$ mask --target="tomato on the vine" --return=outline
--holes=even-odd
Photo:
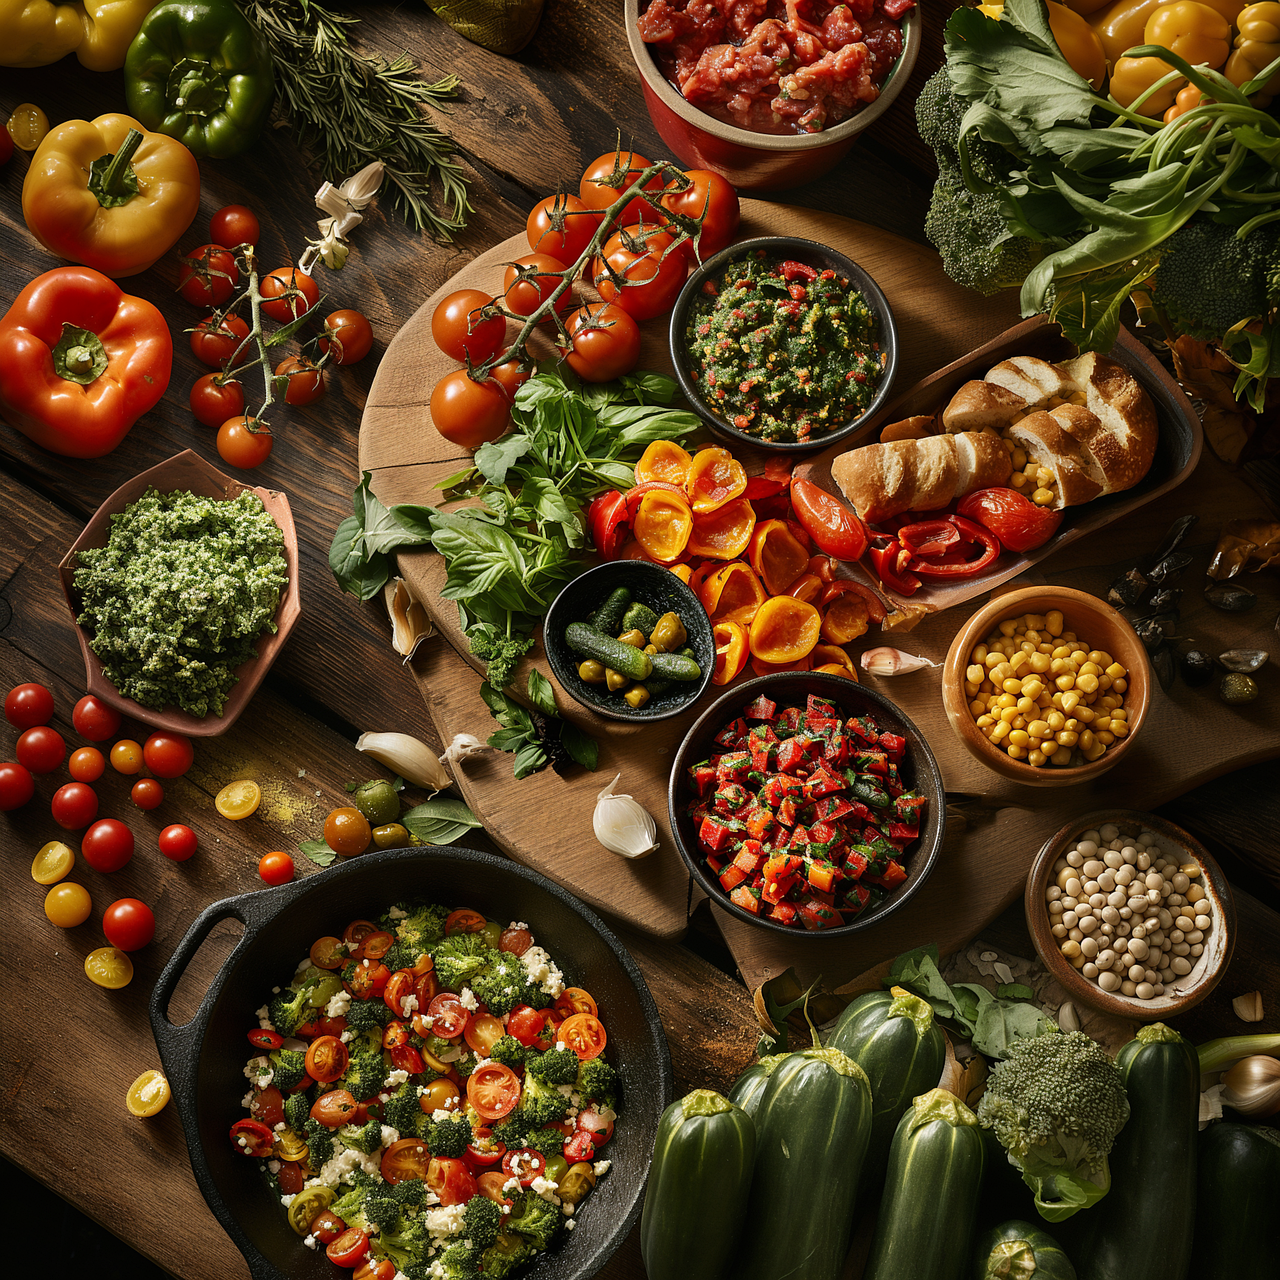
[[[363,359],[372,348],[373,336],[370,322],[361,312],[351,309],[343,309],[331,313],[326,319],[324,332],[319,338],[320,351],[329,354],[332,363],[339,365],[351,365]]]
[[[294,877],[295,869],[292,857],[287,853],[280,850],[263,855],[259,860],[258,869],[260,878],[269,885],[277,886],[290,882]]]
[[[68,761],[68,771],[75,781],[89,783],[96,781],[105,771],[106,762],[102,752],[93,747],[82,747],[73,752]]]
[[[572,345],[567,354],[568,363],[585,382],[607,382],[632,371],[638,363],[641,339],[639,328],[633,317],[615,303],[591,303],[578,310],[568,322],[567,331]]]
[[[253,469],[265,462],[272,450],[274,438],[269,429],[264,427],[254,428],[258,420],[250,416],[240,415],[226,420],[219,428],[216,442],[219,455],[229,465],[242,469]]]
[[[172,824],[161,832],[158,838],[159,849],[163,856],[172,861],[186,861],[196,852],[198,841],[196,834],[191,828],[183,824]]]
[[[324,395],[326,389],[322,371],[304,357],[292,355],[285,358],[274,370],[275,376],[287,379],[284,397],[286,403],[296,406],[305,406],[313,403]]]
[[[663,230],[650,226],[629,226],[613,233],[601,248],[601,256],[593,260],[593,283],[605,302],[614,301],[637,321],[650,319],[669,311],[684,284],[688,271],[688,261],[684,254],[672,248],[673,238]]]
[[[260,292],[262,296],[261,311],[282,325],[305,314],[319,301],[319,290],[314,280],[308,274],[293,267],[282,267],[271,272],[260,281]]]
[[[634,151],[616,151],[600,156],[588,166],[580,182],[580,197],[588,208],[604,210],[618,200],[625,190],[635,187],[641,172],[653,163]],[[658,215],[650,202],[638,196],[625,206],[616,221],[617,226],[626,225],[645,219],[651,221]],[[639,190],[647,192],[657,192],[662,186],[660,176],[654,174]],[[611,186],[600,180],[611,177],[619,169],[625,170],[626,175],[621,186]]]
[[[72,722],[77,733],[92,742],[103,742],[117,733],[121,724],[121,716],[119,712],[94,695],[85,694],[76,704],[72,714]]]
[[[568,265],[575,264],[594,236],[601,220],[599,211],[592,209],[577,196],[562,194],[547,197],[537,203],[528,215],[526,225],[527,240],[532,251],[546,254]]]
[[[232,247],[237,247],[243,244],[256,244],[260,235],[260,226],[258,218],[250,209],[243,205],[233,204],[220,209],[212,216],[210,224],[210,235],[216,243]]]
[[[155,933],[155,917],[150,908],[137,898],[122,898],[108,907],[103,918],[103,932],[108,941],[119,950],[127,952],[141,949],[153,940]]]
[[[94,870],[105,873],[112,873],[121,869],[130,859],[134,851],[134,836],[124,823],[111,818],[96,821],[82,836],[81,852],[85,860]]]
[[[24,731],[17,740],[15,751],[19,763],[33,774],[51,773],[61,765],[66,755],[65,741],[57,731],[46,725],[38,725]]]
[[[498,439],[506,429],[510,412],[510,402],[506,392],[498,381],[474,382],[463,368],[445,375],[436,385],[431,395],[430,410],[433,425],[445,439],[463,448],[474,450],[482,444]]]
[[[193,414],[201,424],[215,429],[229,418],[243,414],[245,402],[243,388],[235,378],[224,378],[220,373],[205,374],[193,384],[190,394],[190,406]]]
[[[565,271],[565,264],[547,253],[530,253],[517,258],[505,268],[503,297],[506,308],[517,315],[527,317],[552,295],[562,282],[561,276],[557,274]],[[563,316],[576,304],[571,290],[567,289],[557,302],[556,308]],[[539,274],[520,278],[522,269],[533,270]]]
[[[720,175],[708,170],[684,170],[685,176],[692,184],[682,191],[678,180],[673,179],[664,189],[659,201],[663,209],[692,218],[703,217],[696,255],[691,241],[684,246],[689,255],[705,261],[729,245],[737,231],[740,221],[740,203],[735,189]]]
[[[245,321],[238,316],[230,315],[219,319],[212,315],[203,319],[190,334],[190,344],[193,355],[204,365],[220,370],[238,351],[234,364],[239,365],[248,357],[249,347],[240,345],[249,337],[250,330]]]
[[[98,797],[91,786],[81,782],[71,782],[59,788],[54,794],[51,801],[51,813],[55,822],[66,830],[75,831],[88,827],[97,817],[99,805]]]
[[[189,738],[177,733],[158,731],[148,737],[143,748],[144,762],[156,778],[167,779],[179,777],[187,772],[194,760],[194,748]]]
[[[189,304],[208,308],[219,307],[230,298],[239,279],[239,274],[234,255],[219,243],[200,245],[183,256],[179,277],[178,291]]]
[[[54,714],[54,699],[52,694],[45,686],[35,683],[25,683],[12,688],[4,699],[4,714],[10,724],[21,731],[48,724]]]
[[[484,309],[495,302],[491,295],[475,289],[462,289],[447,295],[438,305],[432,315],[431,328],[433,340],[443,353],[460,362],[469,358],[473,365],[482,364],[502,350],[506,332],[506,318],[499,314],[485,316]]]
[[[10,811],[25,805],[34,795],[34,780],[30,771],[21,764],[13,762],[2,762],[0,766],[0,811]]]
[[[520,388],[532,375],[532,370],[524,366],[517,360],[513,359],[496,366],[490,370],[489,378],[500,386],[510,403],[514,403],[515,397]]]

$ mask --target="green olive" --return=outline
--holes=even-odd
[[[636,684],[624,694],[624,700],[634,709],[639,709],[645,705],[650,697],[648,689],[642,684]]]
[[[558,1184],[568,1172],[570,1166],[563,1156],[554,1156],[546,1161],[546,1168],[543,1176],[548,1180]]]
[[[372,834],[373,842],[376,849],[383,849],[408,847],[411,843],[411,836],[407,829],[399,823],[391,823],[374,828]]]
[[[676,650],[688,640],[687,632],[679,616],[673,612],[668,612],[659,619],[650,638],[652,643],[660,649],[669,652]]]
[[[497,922],[492,920],[487,920],[483,928],[480,932],[490,947],[497,950],[499,941],[503,932],[503,926]]]
[[[400,799],[395,789],[389,781],[379,779],[366,782],[356,789],[352,796],[352,803],[362,813],[372,826],[381,826],[395,822],[400,814]]]
[[[1256,681],[1250,675],[1232,672],[1223,677],[1220,688],[1220,698],[1229,705],[1241,705],[1252,702],[1259,696],[1260,690]]]
[[[606,685],[609,690],[615,692],[619,691],[627,687],[630,683],[630,678],[622,674],[611,669],[606,669]]]
[[[579,664],[578,671],[579,677],[588,684],[601,684],[606,682],[606,671],[604,665],[595,659],[588,659]]]

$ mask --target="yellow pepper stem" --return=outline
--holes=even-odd
[[[143,134],[137,129],[130,129],[119,149],[113,156],[104,156],[92,162],[89,188],[103,208],[117,207],[127,202],[139,193],[138,181],[131,164],[132,159],[143,139]]]

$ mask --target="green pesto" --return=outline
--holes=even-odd
[[[92,647],[118,691],[153,710],[174,704],[193,716],[221,715],[241,664],[257,656],[254,643],[264,630],[276,631],[273,618],[288,577],[282,532],[256,496],[247,490],[229,502],[179,490],[163,494],[153,488],[112,518],[106,546],[80,552],[74,581],[83,605],[77,621],[92,633]]]

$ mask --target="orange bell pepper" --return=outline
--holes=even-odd
[[[812,662],[811,655],[806,655],[795,662],[785,663],[772,663],[753,657],[750,664],[754,675],[761,676],[782,672],[800,672],[812,670]]]
[[[693,571],[691,565],[687,564],[678,564],[670,566],[670,571],[684,583],[689,586]]]
[[[635,466],[635,484],[640,484],[654,481],[668,483],[684,489],[692,460],[691,455],[676,443],[664,440],[656,440],[650,443]]]
[[[633,524],[634,536],[649,558],[659,563],[670,564],[678,560],[685,551],[693,528],[693,516],[688,503],[678,494],[656,488],[644,494],[637,509]]]
[[[771,595],[788,593],[791,586],[807,570],[810,556],[808,551],[789,527],[789,522],[775,519],[758,522],[750,538],[749,561]]]
[[[707,513],[694,512],[692,532],[688,542],[688,550],[691,555],[726,561],[737,558],[746,550],[756,526],[754,509],[746,498],[737,498]]]
[[[819,639],[822,622],[821,614],[814,606],[789,596],[775,596],[765,601],[756,612],[750,627],[750,646],[753,656],[774,664],[794,662],[810,654]]]
[[[853,593],[839,593],[823,609],[820,634],[822,639],[834,645],[846,644],[866,633],[869,627],[869,618],[866,602],[859,596]]]
[[[720,566],[713,561],[705,561],[693,567],[692,565],[688,584],[700,601],[707,607],[703,595],[704,585],[706,581]]]
[[[735,622],[719,622],[712,628],[716,655],[713,683],[717,685],[726,685],[738,676],[746,665],[749,654],[747,633],[744,627]]]
[[[826,585],[818,576],[807,571],[794,581],[785,593],[810,604],[818,605],[824,592]]]
[[[758,611],[767,602],[767,594],[761,582],[749,565],[736,559],[718,567],[706,579],[702,586],[701,599],[713,622],[732,621],[749,627]]]
[[[844,648],[833,644],[820,644],[815,647],[810,656],[815,671],[839,675],[858,681],[857,673],[852,658]]]
[[[712,445],[702,449],[693,458],[684,484],[694,511],[701,513],[710,512],[742,495],[747,487],[747,478],[743,466],[724,447]]]

